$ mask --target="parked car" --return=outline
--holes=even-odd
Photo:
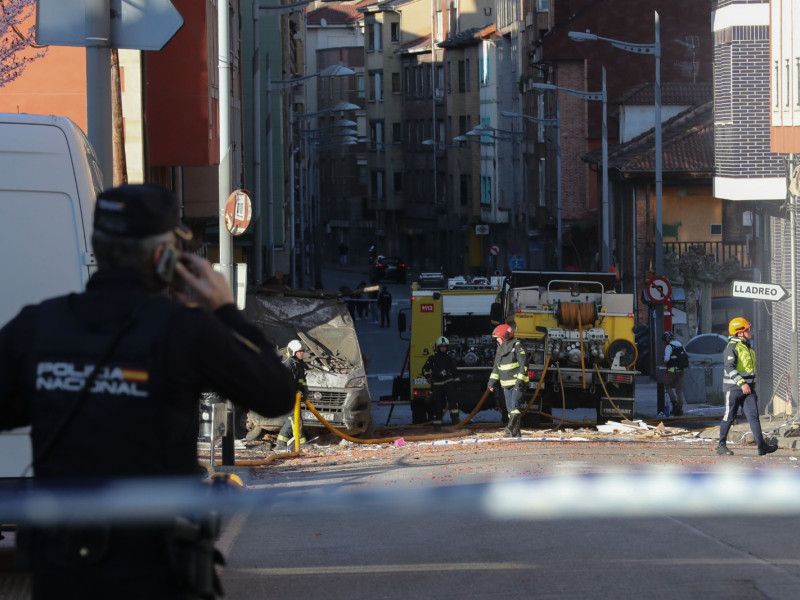
[[[709,363],[720,364],[724,362],[723,354],[728,342],[728,337],[715,333],[707,333],[697,335],[685,344],[685,348],[686,352],[689,357],[690,365],[693,363]]]
[[[378,256],[375,262],[371,264],[370,271],[370,280],[373,284],[383,280],[390,280],[399,283],[406,283],[406,278],[407,266],[399,257],[390,257]]]

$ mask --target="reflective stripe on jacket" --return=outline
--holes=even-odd
[[[527,359],[525,351],[520,341],[515,340],[506,342],[498,347],[489,381],[489,387],[494,387],[495,383],[499,382],[502,388],[507,388],[514,387],[518,382],[527,383],[529,379],[527,368]]]
[[[423,376],[429,381],[432,386],[443,386],[449,383],[459,381],[458,373],[455,362],[451,356],[446,353],[443,353],[438,350],[428,358],[422,369]]]
[[[724,352],[723,383],[723,392],[739,388],[746,383],[753,385],[755,381],[756,373],[756,361],[755,352],[751,345],[740,338],[736,336],[731,336]]]

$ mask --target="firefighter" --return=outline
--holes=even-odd
[[[508,424],[504,431],[504,437],[520,437],[520,432],[522,415],[521,410],[524,389],[529,380],[526,353],[520,341],[514,339],[514,333],[509,325],[503,324],[498,326],[493,330],[492,335],[498,345],[488,385],[489,391],[494,392],[495,386],[499,383],[503,391],[509,418]]]
[[[720,427],[719,443],[716,451],[718,455],[734,455],[726,443],[728,433],[740,406],[750,426],[760,456],[777,451],[777,446],[768,444],[764,439],[760,425],[755,387],[756,371],[756,356],[750,342],[752,338],[751,325],[745,318],[738,317],[731,320],[729,324],[729,340],[724,352],[723,381],[723,391],[725,399],[725,411]]]
[[[422,373],[431,385],[432,397],[432,408],[433,424],[435,428],[441,428],[445,404],[449,405],[450,419],[452,425],[459,423],[459,409],[456,394],[456,384],[459,380],[456,364],[452,357],[448,354],[449,340],[441,335],[435,342],[435,351],[427,360],[422,369]]]
[[[305,377],[306,367],[303,360],[305,348],[301,341],[295,339],[290,341],[287,346],[287,357],[283,363],[290,373],[295,387],[295,393],[300,393],[303,399],[307,392],[307,385]],[[288,451],[288,445],[294,426],[294,410],[286,416],[286,420],[278,434],[276,444],[274,450],[278,452]],[[299,440],[299,444],[301,448],[305,448],[307,444],[302,425],[302,420],[298,424],[298,429],[294,434]]]

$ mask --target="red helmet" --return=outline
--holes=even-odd
[[[512,329],[509,325],[503,324],[498,326],[494,329],[492,333],[492,337],[498,337],[505,341],[508,341],[513,338],[514,334]]]

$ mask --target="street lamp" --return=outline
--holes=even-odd
[[[648,44],[629,43],[603,37],[587,32],[568,32],[569,38],[578,41],[603,41],[608,42],[613,46],[628,52],[654,55],[655,61],[654,103],[655,107],[654,120],[655,144],[655,175],[656,215],[654,265],[655,274],[658,278],[663,276],[663,243],[662,220],[662,140],[660,63],[661,55],[660,22],[659,14],[655,10],[654,15],[655,34],[654,43]],[[658,303],[655,307],[655,323],[654,348],[657,348],[663,332],[663,305]],[[663,376],[659,373],[657,380],[658,407],[659,411],[663,410],[664,402]]]
[[[545,125],[553,125],[556,129],[556,155],[557,189],[557,240],[556,244],[557,270],[561,271],[563,267],[562,219],[562,182],[560,128],[560,108],[557,102],[557,111],[556,118],[540,118],[509,111],[502,111],[502,115],[509,118],[521,118],[527,121]]]
[[[601,259],[602,271],[607,272],[610,266],[610,220],[608,174],[608,147],[606,69],[602,67],[602,89],[600,93],[590,92],[585,92],[549,84],[535,83],[530,86],[535,89],[546,90],[559,90],[586,100],[602,102],[602,181],[602,211],[603,215],[602,232]]]

